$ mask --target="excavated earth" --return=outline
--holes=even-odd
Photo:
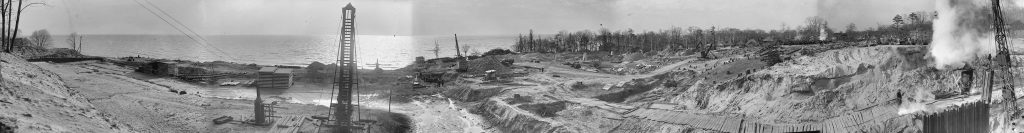
[[[21,59],[4,53],[0,53],[0,70],[2,77],[0,83],[0,132],[125,132],[124,125],[118,125],[111,121],[110,114],[103,113],[91,104],[79,93],[68,88],[58,75],[54,74]]]
[[[898,113],[906,108],[906,103],[924,103],[937,101],[960,93],[957,84],[962,70],[939,70],[929,65],[926,46],[874,46],[870,47],[850,47],[797,56],[792,59],[769,67],[752,53],[709,60],[686,60],[662,67],[647,74],[633,75],[612,75],[565,69],[553,69],[542,73],[511,79],[516,85],[475,84],[470,87],[485,94],[484,89],[498,88],[501,93],[489,95],[466,95],[464,99],[481,99],[461,101],[476,114],[486,119],[487,123],[504,132],[785,132],[820,131],[845,132],[921,132],[921,121],[912,113]],[[983,87],[979,81],[972,86],[976,90]],[[515,65],[531,65],[531,63],[518,63]]]

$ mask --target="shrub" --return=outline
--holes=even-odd
[[[486,52],[481,55],[485,57],[487,56],[496,55],[504,55],[511,54],[515,53],[510,50],[504,49],[493,49],[491,50]]]
[[[783,62],[783,58],[780,56],[781,52],[780,48],[776,45],[766,45],[766,46],[760,49],[758,53],[761,57],[761,60],[765,62],[768,66],[772,66],[778,63],[779,63]]]

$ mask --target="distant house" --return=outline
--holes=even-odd
[[[294,84],[294,72],[293,74],[294,69],[289,68],[267,67],[262,67],[258,72],[258,78],[255,83],[258,88],[270,88],[285,89],[290,88],[290,86]]]

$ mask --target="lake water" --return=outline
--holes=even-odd
[[[83,53],[87,55],[113,57],[138,56],[171,59],[177,59],[201,61],[213,61],[217,60],[244,63],[254,63],[262,65],[282,65],[305,66],[314,61],[324,62],[326,64],[335,63],[338,49],[337,36],[281,36],[259,35],[238,35],[204,36],[210,45],[199,44],[186,36],[162,35],[85,35],[83,43]],[[372,68],[371,64],[379,59],[385,69],[395,69],[412,63],[417,56],[423,56],[429,58],[434,58],[434,52],[429,50],[435,48],[435,39],[440,46],[440,57],[455,57],[454,37],[450,36],[385,36],[363,35],[357,37],[357,52],[361,67],[365,69]],[[331,87],[327,85],[322,86],[306,84],[298,84],[289,89],[276,89],[264,90],[264,97],[269,99],[282,98],[287,102],[322,105],[326,106],[334,100],[330,98]],[[468,53],[478,52],[482,53],[495,48],[507,48],[514,43],[514,36],[459,36],[459,45],[469,47]],[[214,97],[232,99],[255,99],[255,89],[247,87],[196,87],[201,94]],[[70,47],[66,41],[67,36],[54,36],[54,47]],[[368,99],[378,94],[361,94],[360,99]]]
[[[262,65],[283,65],[304,66],[314,61],[318,61],[327,64],[336,62],[338,47],[338,37],[334,35],[312,36],[264,35],[226,35],[204,36],[201,40],[205,39],[207,43],[198,43],[186,36],[174,35],[84,35],[82,54],[109,57],[138,56],[171,59],[176,59],[202,61],[212,61],[216,60],[243,63],[254,63]],[[435,40],[440,46],[440,57],[455,57],[455,42],[453,36],[394,36],[372,35],[360,35],[356,37],[357,49],[357,57],[361,68],[372,68],[371,64],[378,60],[385,69],[395,69],[412,63],[417,56],[432,58],[436,55],[430,50],[435,48]],[[477,52],[481,53],[494,48],[509,48],[514,42],[515,36],[459,36],[459,46],[468,47],[468,53]],[[65,40],[66,36],[54,36],[55,47],[70,47]]]

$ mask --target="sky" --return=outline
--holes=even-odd
[[[614,30],[631,29],[639,31],[653,31],[675,27],[729,27],[745,29],[779,29],[783,24],[791,26],[803,24],[806,17],[821,16],[829,21],[831,27],[838,29],[850,23],[865,27],[888,23],[897,14],[919,11],[932,11],[935,4],[930,0],[704,0],[28,0],[47,3],[45,6],[34,6],[26,9],[22,23],[24,31],[47,29],[53,34],[66,34],[72,32],[87,34],[183,34],[147,10],[148,8],[158,14],[163,10],[175,19],[164,18],[171,22],[178,21],[196,33],[209,35],[336,35],[342,6],[351,2],[357,9],[357,27],[359,34],[368,35],[510,35],[525,33],[532,29],[538,34],[555,33],[559,31],[594,30],[605,28]]]

